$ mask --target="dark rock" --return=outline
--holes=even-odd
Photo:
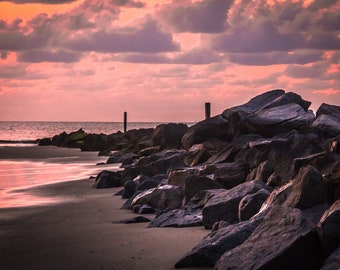
[[[216,269],[244,270],[251,269],[285,270],[290,269],[295,270],[302,269],[315,270],[320,269],[322,262],[322,257],[320,251],[320,245],[315,228],[316,224],[310,221],[299,209],[282,207],[273,207],[269,212],[262,223],[259,225],[248,239],[240,245],[231,250],[227,251],[216,264]]]
[[[125,199],[131,198],[136,191],[137,189],[138,183],[132,180],[127,182],[124,184],[123,195],[122,193],[122,198]]]
[[[227,128],[228,126],[228,121],[221,116],[222,115],[218,115],[213,117],[206,119],[190,127],[189,128],[182,138],[182,146],[188,150],[192,146],[203,142],[208,139],[212,138],[216,138],[222,140],[228,140]]]
[[[39,139],[38,145],[41,146],[48,146],[53,144],[53,142],[51,138],[41,138],[43,139]]]
[[[318,117],[322,115],[326,115],[330,116],[336,120],[336,121],[340,122],[340,106],[333,105],[322,103],[320,107],[318,109],[316,113],[317,118]]]
[[[88,134],[83,138],[83,142],[80,148],[83,151],[100,151],[106,149],[107,146],[106,135],[102,134]]]
[[[198,209],[194,210],[188,209],[174,209],[156,217],[154,220],[152,220],[148,226],[149,228],[154,227],[188,227],[201,226],[202,224],[202,210]]]
[[[316,119],[312,111],[305,112],[304,108],[297,104],[292,103],[284,105],[267,109],[261,110],[253,114],[249,115],[246,119],[241,122],[240,127],[241,130],[246,133],[254,133],[262,135],[266,137],[271,137],[279,133],[288,132],[292,130],[296,130],[302,132],[307,132],[311,123]]]
[[[270,193],[268,190],[262,190],[264,189],[260,190],[255,193],[249,194],[243,197],[240,202],[239,204],[238,213],[239,221],[244,221],[249,219],[253,216],[258,213],[261,208],[262,205],[266,200],[269,197]]]
[[[140,184],[138,185],[137,190],[143,191],[146,190],[158,187],[160,185],[160,181],[155,179],[152,179],[150,176],[150,178],[144,181]]]
[[[122,220],[122,221],[119,222],[125,224],[138,223],[143,223],[150,222],[150,219],[147,218],[143,216],[138,216],[131,218]]]
[[[248,166],[244,163],[237,162],[234,162],[230,163],[223,163],[207,165],[205,169],[207,173],[209,172],[213,174],[213,179],[227,189],[230,189],[244,182],[245,182],[248,172]]]
[[[168,123],[169,124],[164,124],[158,125],[155,129],[152,134],[152,138],[151,138],[153,147],[154,146],[160,146],[160,150],[165,149],[180,148],[181,146],[181,141],[184,134],[188,131],[188,127],[186,124],[182,124]]]
[[[243,197],[249,194],[255,193],[262,189],[269,190],[268,186],[261,181],[256,180],[243,183],[231,189],[217,195],[211,198],[205,205],[202,212],[203,216],[203,223],[205,228],[211,229],[214,223],[221,220],[226,221],[232,224],[238,222],[238,207],[240,202]]]
[[[326,257],[330,255],[340,244],[340,200],[337,200],[324,214],[318,224],[317,228],[322,245],[324,253]]]
[[[185,187],[185,179],[193,175],[198,175],[200,172],[200,168],[194,167],[190,167],[192,168],[184,168],[171,171],[168,176],[168,184],[172,185],[179,186],[184,189]]]
[[[276,191],[272,192],[270,196],[266,202],[267,205],[278,205],[288,207],[293,207],[301,209],[309,208],[326,203],[330,201],[328,190],[326,185],[320,172],[312,166],[309,165],[300,169],[298,174],[292,181]]]
[[[220,258],[224,253],[236,247],[241,244],[246,240],[247,240],[252,233],[262,221],[264,217],[260,216],[254,219],[236,224],[227,226],[217,230],[210,233],[197,245],[181,259],[175,264],[175,268],[198,267],[213,267],[214,265]]]
[[[92,186],[97,189],[106,188],[118,187],[122,186],[121,177],[121,173],[105,170],[101,172],[97,175],[94,185]]]
[[[260,180],[264,182],[267,182],[269,178],[274,172],[274,166],[271,161],[266,160],[266,161],[261,162],[258,167],[254,168],[247,177],[247,180]]]
[[[216,196],[216,195],[226,191],[225,189],[214,189],[210,190],[204,190],[198,193],[192,198],[188,204],[189,204],[191,209],[203,208],[208,201],[214,196]]]
[[[186,202],[190,201],[192,197],[193,197],[198,193],[204,190],[218,189],[222,189],[223,187],[222,185],[215,181],[205,176],[191,175],[185,179],[184,193],[185,193]]]
[[[340,268],[340,244],[337,249],[327,258],[320,270],[339,270]]]
[[[138,155],[141,156],[149,156],[153,154],[155,154],[161,151],[160,146],[153,146],[151,147],[147,147],[139,151]]]
[[[321,115],[317,117],[317,118],[312,124],[311,130],[316,133],[326,137],[332,137],[336,136],[340,134],[340,121],[329,115]]]
[[[276,89],[278,90],[272,90],[259,95],[253,98],[245,104],[233,107],[224,111],[222,115],[226,119],[230,120],[228,119],[232,116],[231,115],[237,112],[241,112],[247,115],[251,114],[262,108],[266,105],[269,104],[279,97],[285,94],[285,91],[280,89]]]
[[[132,208],[132,206],[131,205],[136,196],[140,194],[142,192],[140,191],[136,191],[132,197],[126,200],[121,208],[123,210],[131,210]]]
[[[113,152],[109,157],[106,163],[109,164],[124,163],[124,165],[133,164],[133,163],[138,157],[138,155],[133,153],[122,154],[118,152]]]
[[[179,208],[181,207],[183,202],[184,196],[184,192],[180,187],[168,185],[164,185],[156,188],[145,191],[137,195],[132,202],[131,206],[138,204],[147,204],[156,209],[163,209],[168,207]]]

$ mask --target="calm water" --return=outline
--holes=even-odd
[[[106,161],[107,157],[98,157],[97,153],[84,153],[77,149],[49,148],[48,158],[40,153],[46,150],[46,147],[40,147],[32,144],[8,143],[0,143],[0,208],[18,206],[23,206],[50,203],[52,199],[33,196],[24,192],[18,191],[23,188],[39,185],[72,180],[84,179],[95,175],[103,169],[118,169],[117,165],[96,166],[96,163]],[[0,122],[0,141],[17,141],[34,140],[42,138],[51,137],[65,131],[68,133],[79,130],[81,128],[88,133],[97,133],[111,134],[123,129],[123,123],[115,122],[110,123],[106,122]],[[151,122],[153,123],[128,123],[128,129],[151,128],[156,127],[159,123]],[[23,157],[20,154],[24,148],[27,154]],[[28,152],[26,147],[30,147]]]
[[[81,128],[88,133],[96,133],[111,134],[123,130],[123,122],[31,122],[9,121],[0,121],[0,140],[34,140],[44,138],[49,138],[61,133],[64,131],[68,133],[79,130]],[[130,129],[149,128],[153,128],[162,123],[158,122],[132,122],[127,125],[128,130]]]

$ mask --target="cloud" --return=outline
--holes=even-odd
[[[324,63],[322,62],[320,63],[316,63],[309,66],[299,65],[291,65],[287,66],[286,70],[286,74],[290,77],[295,78],[322,78],[326,74],[328,66]]]
[[[66,44],[68,48],[75,51],[93,51],[109,53],[108,52],[114,53],[121,52],[134,52],[153,53],[177,51],[179,48],[178,44],[175,44],[171,35],[163,32],[158,27],[156,22],[151,19],[149,19],[138,28],[134,28],[116,29],[112,31],[99,31],[73,38]]]
[[[82,54],[73,52],[61,51],[53,52],[49,51],[37,50],[28,50],[30,51],[25,51],[18,54],[18,60],[21,62],[37,63],[44,62],[58,62],[69,63],[78,62],[81,58]]]
[[[193,65],[205,65],[218,62],[221,60],[221,56],[214,52],[210,51],[196,49],[186,52],[174,53],[170,56],[162,54],[142,53],[132,53],[116,55],[110,59],[116,61],[126,62],[133,63],[138,63],[161,64],[181,64],[188,65],[186,64]]]
[[[191,1],[182,1],[184,2],[174,1],[169,4],[162,6],[158,14],[159,18],[161,19],[169,26],[177,32],[207,33],[218,33],[225,30],[228,10],[234,1],[232,0],[205,0],[192,3]]]
[[[228,59],[233,63],[244,65],[255,66],[261,66],[281,64],[302,64],[300,65],[311,63],[322,59],[323,53],[319,51],[303,51],[301,52],[273,52],[265,53],[267,52],[261,53],[232,53],[228,54]]]
[[[253,24],[247,27],[235,30],[235,31],[229,34],[221,35],[212,39],[212,43],[211,45],[213,49],[224,52],[234,52],[253,53],[257,53],[277,51],[290,51],[298,47],[297,44],[297,40],[302,37],[297,33],[293,33],[283,34],[279,33],[278,29],[270,22],[264,22],[259,24]]]
[[[49,4],[60,4],[71,3],[76,1],[78,0],[0,0],[0,2],[10,2],[16,4],[28,4],[32,3]]]
[[[118,6],[132,7],[135,8],[141,8],[145,7],[145,3],[139,1],[123,0],[112,0],[112,3]]]

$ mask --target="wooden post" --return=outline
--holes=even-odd
[[[206,102],[208,103],[205,103],[205,118],[207,119],[211,117],[211,106],[210,102]]]
[[[127,112],[124,112],[124,134],[127,130]]]

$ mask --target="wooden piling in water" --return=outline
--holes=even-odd
[[[124,134],[127,130],[127,112],[124,112]]]
[[[205,119],[207,119],[211,117],[211,104],[210,102],[206,102],[205,105]]]

